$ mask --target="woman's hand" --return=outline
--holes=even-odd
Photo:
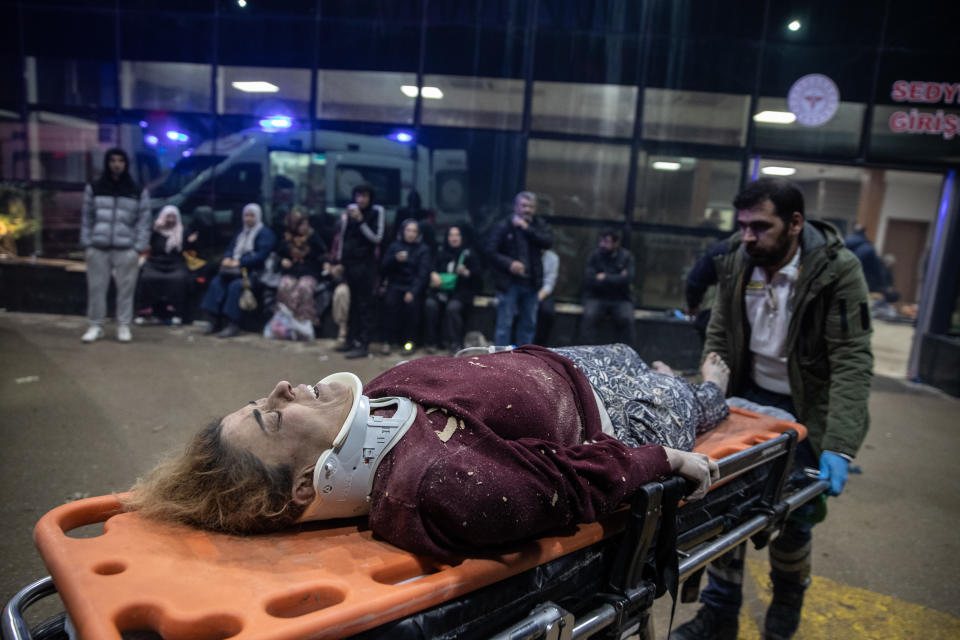
[[[456,271],[458,275],[468,278],[470,277],[470,271],[465,265],[461,264],[457,266]]]
[[[717,463],[706,455],[664,447],[672,472],[697,483],[697,488],[688,496],[686,500],[698,500],[704,497],[712,484],[719,479],[719,469]]]
[[[430,286],[433,288],[439,288],[442,283],[440,276],[437,272],[434,271],[430,273]]]
[[[281,267],[284,269],[288,269],[292,267],[293,263],[289,258],[283,258],[281,261]]]

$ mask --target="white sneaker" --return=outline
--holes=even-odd
[[[171,319],[171,325],[174,326],[180,326],[182,325],[182,321],[181,317],[177,316],[173,316]]]
[[[132,338],[130,327],[127,325],[119,325],[117,329],[117,340],[120,342],[131,342]]]
[[[81,339],[83,343],[91,343],[103,337],[103,330],[101,326],[95,325],[91,325],[83,335]]]

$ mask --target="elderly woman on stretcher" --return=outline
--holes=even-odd
[[[125,507],[147,516],[229,533],[258,533],[278,530],[305,521],[368,515],[372,532],[405,550],[449,559],[549,533],[567,525],[591,522],[617,509],[642,485],[677,473],[699,484],[691,498],[701,498],[718,475],[716,463],[691,451],[696,434],[713,428],[730,413],[724,400],[729,370],[714,353],[702,364],[703,384],[691,384],[657,361],[651,369],[628,345],[613,345],[548,349],[529,345],[514,350],[463,358],[422,358],[393,367],[363,387],[355,374],[336,373],[313,385],[279,382],[265,398],[250,402],[199,432],[182,455],[163,462],[137,484]]]

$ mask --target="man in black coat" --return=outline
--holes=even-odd
[[[516,195],[512,216],[496,225],[488,238],[487,249],[491,262],[496,287],[497,315],[494,343],[498,345],[511,345],[511,331],[513,323],[517,318],[517,332],[515,345],[531,344],[534,339],[538,301],[537,293],[542,283],[542,272],[541,249],[549,249],[553,242],[552,232],[541,218],[536,217],[536,195],[525,190]]]
[[[584,292],[581,337],[584,344],[595,344],[597,339],[596,330],[601,319],[607,314],[611,316],[617,331],[617,341],[633,346],[635,341],[634,310],[632,295],[632,283],[635,273],[635,258],[629,250],[622,247],[622,236],[619,230],[611,228],[602,231],[598,241],[598,248],[590,255],[585,271],[583,285]]]

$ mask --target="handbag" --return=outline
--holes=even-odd
[[[248,277],[246,268],[242,268],[243,290],[238,304],[241,310],[246,311],[252,311],[256,309],[258,305],[256,298],[252,290],[252,285]]]
[[[440,278],[441,282],[440,286],[438,288],[442,291],[451,291],[455,289],[458,279],[458,275],[455,270],[453,273],[442,273],[438,274]],[[470,249],[466,249],[460,253],[457,263],[457,267],[462,265],[466,256]]]

